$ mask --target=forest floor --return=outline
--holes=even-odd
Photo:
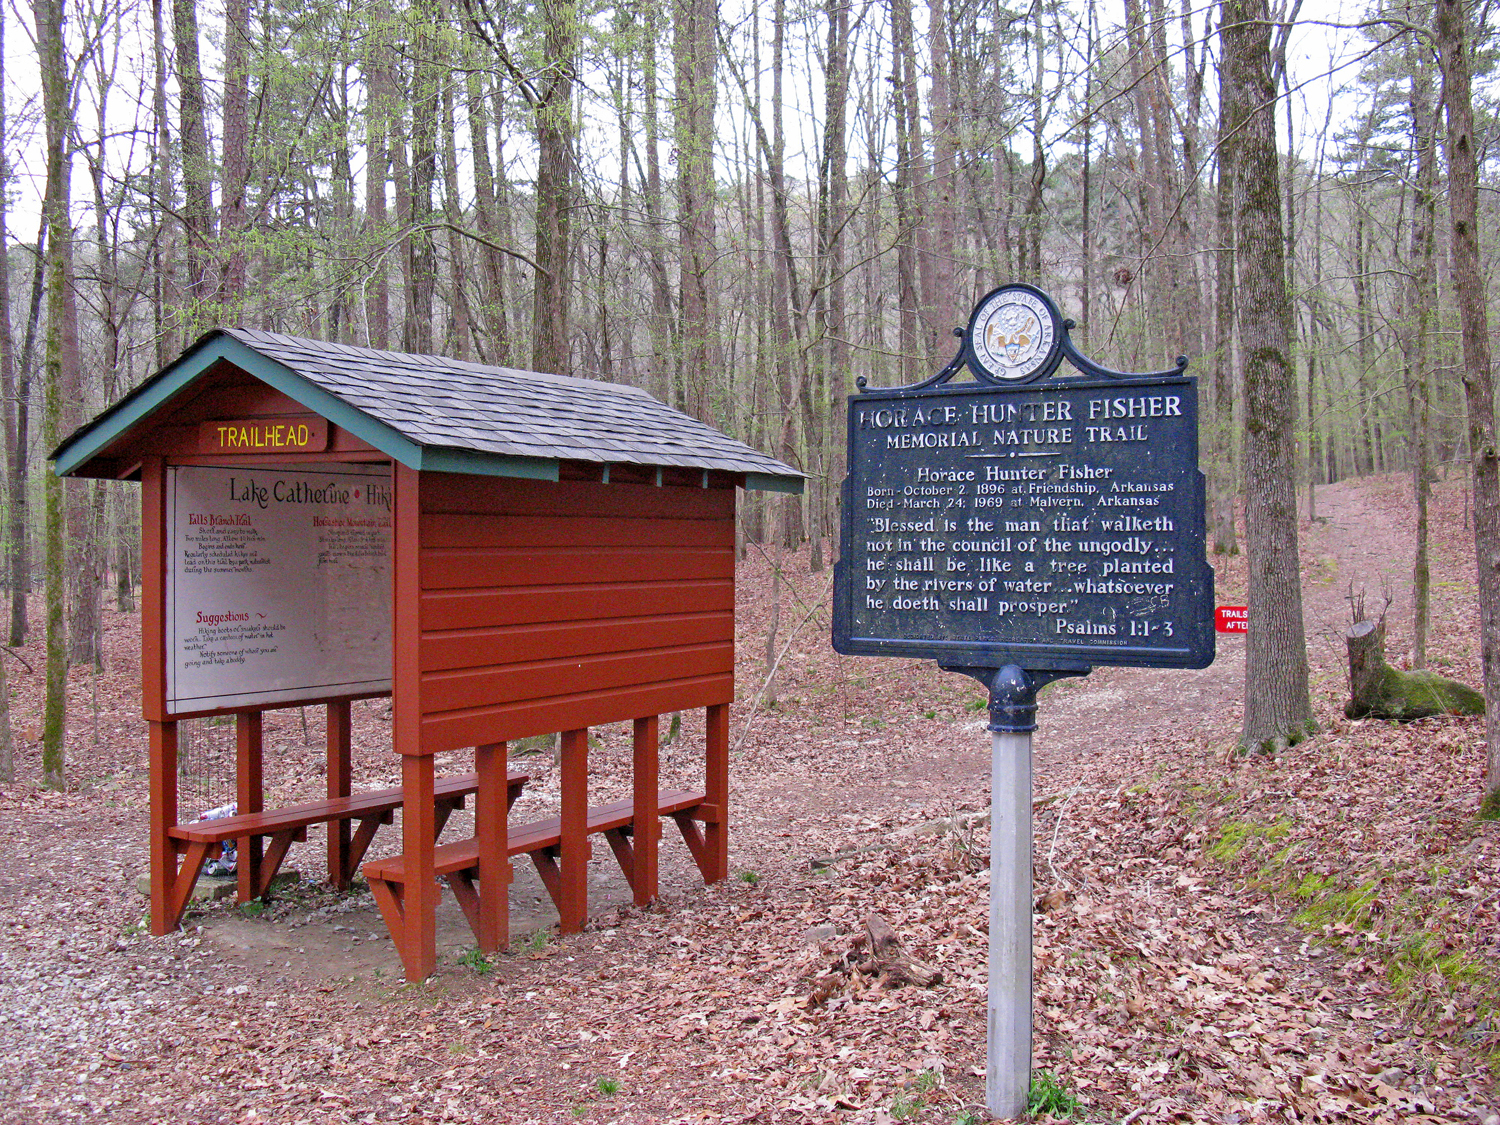
[[[139,713],[137,618],[110,614],[106,672],[74,671],[67,793],[38,788],[39,642],[9,663],[23,779],[0,797],[0,1121],[219,1122],[980,1122],[984,1115],[989,740],[979,686],[919,662],[839,657],[828,646],[829,575],[808,575],[805,558],[752,549],[741,570],[738,695],[732,732],[732,879],[702,888],[679,842],[663,834],[663,900],[637,911],[600,859],[587,932],[559,940],[539,891],[517,865],[512,950],[488,963],[477,956],[450,897],[442,905],[440,968],[428,982],[409,985],[367,892],[337,895],[304,880],[266,907],[207,902],[166,938],[145,934],[146,743]],[[1243,702],[1244,638],[1220,636],[1218,660],[1204,671],[1101,670],[1043,692],[1035,754],[1035,1064],[1046,1115],[1101,1122],[1442,1121],[1500,1124],[1500,822],[1476,822],[1484,764],[1483,720],[1429,719],[1405,727],[1342,718],[1350,591],[1388,608],[1392,662],[1409,646],[1410,503],[1404,479],[1389,476],[1322,487],[1302,539],[1303,588],[1318,735],[1272,759],[1234,752]],[[1473,551],[1461,481],[1436,489],[1432,666],[1478,684]],[[323,726],[311,708],[267,722],[267,803],[320,793]],[[943,972],[933,988],[891,987],[850,967],[867,916],[889,920],[913,956]],[[397,782],[383,703],[356,707],[357,783]],[[184,786],[184,812],[225,800],[224,731],[204,728]],[[591,751],[596,799],[628,786],[628,737],[605,728]],[[545,751],[512,760],[534,778],[515,815],[529,819],[557,804],[555,764]],[[693,776],[702,730],[690,719],[663,757],[666,776]],[[1218,602],[1244,602],[1244,560],[1218,560]],[[323,849],[316,834],[289,861],[313,877]],[[768,653],[773,564],[782,567],[776,644]],[[774,702],[763,691],[769,659],[778,659]]]

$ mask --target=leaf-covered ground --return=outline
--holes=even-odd
[[[111,617],[109,670],[96,680],[76,670],[70,793],[36,790],[36,676],[11,662],[24,781],[0,796],[0,1120],[19,1122],[784,1122],[983,1121],[988,743],[977,685],[918,663],[841,658],[827,649],[827,576],[806,574],[805,560],[754,550],[742,568],[732,880],[713,889],[694,886],[675,841],[662,840],[671,893],[652,910],[603,909],[579,937],[532,937],[492,963],[448,954],[430,982],[405,986],[388,940],[349,924],[369,903],[303,890],[253,919],[224,904],[203,910],[182,933],[159,939],[140,933],[145,793],[133,616]],[[1399,477],[1322,488],[1317,521],[1303,526],[1304,589],[1320,734],[1272,760],[1232,752],[1243,691],[1243,641],[1222,637],[1219,661],[1201,673],[1108,670],[1048,689],[1042,702],[1035,785],[1035,1068],[1047,1071],[1053,1109],[1095,1122],[1450,1121],[1500,1125],[1500,824],[1475,822],[1484,762],[1482,721],[1437,719],[1402,727],[1341,719],[1349,590],[1378,608],[1389,592],[1392,660],[1408,645],[1409,506]],[[1438,488],[1432,664],[1477,684],[1472,558],[1462,486]],[[321,729],[292,711],[271,727],[270,793],[288,798],[318,791]],[[887,918],[914,957],[944,973],[934,988],[892,987],[853,968],[868,915]],[[395,780],[381,707],[358,711],[361,781]],[[607,731],[594,753],[601,794],[625,783],[625,741]],[[556,798],[551,760],[527,758],[533,810]],[[1243,562],[1219,561],[1220,602],[1243,599]],[[386,972],[343,971],[328,951],[346,948],[387,964]],[[689,717],[668,769],[691,775],[695,732]],[[274,970],[229,944],[231,931],[278,953]],[[773,563],[784,565],[775,642],[768,647]],[[777,666],[775,703],[760,692],[770,662]],[[318,940],[320,972],[297,959]]]

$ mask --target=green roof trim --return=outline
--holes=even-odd
[[[267,358],[229,335],[220,334],[204,340],[169,367],[125,397],[117,405],[63,441],[51,455],[55,474],[61,477],[68,476],[118,438],[156,413],[222,359],[233,364],[409,467],[421,468],[422,448],[378,420],[340,400],[283,365]]]
[[[766,491],[800,495],[804,493],[804,481],[800,479],[792,479],[764,474],[746,472],[744,488],[751,491]]]
[[[421,458],[419,466],[420,470],[467,474],[524,478],[556,482],[560,479],[559,462],[555,459],[514,457],[468,450],[428,447],[421,450]]]

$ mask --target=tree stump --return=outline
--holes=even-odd
[[[917,961],[909,955],[891,924],[878,914],[872,914],[865,920],[871,956],[867,962],[856,966],[864,973],[879,975],[889,983],[900,984],[911,984],[921,987],[931,987],[944,979],[941,971]]]
[[[1440,714],[1479,715],[1485,711],[1483,694],[1459,682],[1425,670],[1403,671],[1390,667],[1385,660],[1385,629],[1383,617],[1379,620],[1362,620],[1353,625],[1346,634],[1350,674],[1351,699],[1344,709],[1348,718],[1372,717],[1403,722]]]

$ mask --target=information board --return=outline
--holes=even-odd
[[[393,493],[389,468],[338,465],[316,468],[277,466],[246,468],[179,466],[167,468],[166,710],[170,714],[391,690],[391,546]]]
[[[833,645],[844,654],[928,657],[948,666],[998,667],[1010,663],[1032,670],[1084,670],[1099,664],[1202,668],[1214,659],[1213,576],[1204,552],[1204,481],[1197,467],[1197,380],[1183,375],[1135,379],[1063,379],[1019,386],[980,383],[857,394],[849,400],[848,474],[843,489],[843,547],[836,573]]]

